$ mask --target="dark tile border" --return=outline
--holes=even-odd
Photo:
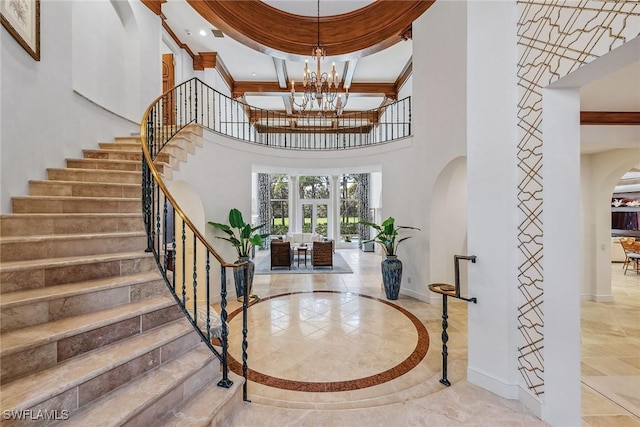
[[[411,354],[403,361],[397,365],[387,370],[377,374],[353,380],[329,382],[310,382],[291,380],[274,377],[248,368],[248,380],[271,387],[288,390],[304,392],[333,392],[357,390],[378,385],[393,380],[408,372],[419,364],[426,355],[429,347],[429,335],[427,329],[417,317],[405,309],[388,301],[367,295],[355,293],[348,293],[364,298],[374,300],[387,305],[401,312],[412,322],[418,334],[416,346]],[[258,303],[285,296],[308,293],[330,293],[341,294],[346,292],[324,290],[310,291],[303,291],[286,293],[263,298]],[[242,376],[242,364],[229,355],[229,365],[232,371]],[[228,314],[228,322],[239,314],[243,312],[241,307]]]

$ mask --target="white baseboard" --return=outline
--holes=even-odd
[[[467,369],[467,379],[469,382],[487,390],[501,397],[512,400],[517,400],[519,397],[519,386],[516,384],[508,384],[503,381],[469,367]]]
[[[539,398],[533,395],[526,390],[518,386],[519,392],[518,400],[538,418],[542,419],[542,403]]]
[[[440,298],[434,298],[430,295],[421,293],[410,289],[403,289],[401,286],[400,290],[400,294],[414,298],[429,304],[437,304],[440,300]]]
[[[539,399],[517,384],[510,384],[491,376],[468,367],[467,372],[467,380],[471,383],[487,390],[501,397],[512,400],[517,400],[530,410],[533,415],[541,419],[542,417],[542,403]]]

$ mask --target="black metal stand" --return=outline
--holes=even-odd
[[[439,382],[446,386],[450,386],[451,384],[447,377],[447,367],[448,347],[447,349],[448,335],[447,331],[448,325],[448,307],[447,309],[448,302],[447,295],[443,293],[443,303],[442,326],[442,332],[441,336],[442,342],[442,378]]]
[[[442,332],[441,336],[442,342],[442,377],[439,382],[446,386],[450,386],[451,384],[447,377],[448,373],[448,349],[447,344],[449,337],[447,332],[448,324],[448,297],[452,297],[458,299],[468,302],[477,303],[476,297],[467,298],[460,295],[460,284],[459,259],[469,260],[474,264],[476,261],[476,256],[472,256],[454,255],[455,286],[448,284],[441,283],[431,284],[428,286],[431,291],[439,293],[443,296],[442,327]]]

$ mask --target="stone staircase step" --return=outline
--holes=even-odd
[[[114,150],[119,150],[135,152],[141,152],[141,142],[139,138],[135,139],[136,138],[126,137],[124,138],[116,138],[116,142],[99,142],[99,149]]]
[[[242,403],[242,387],[245,379],[230,372],[229,378],[234,382],[230,389],[225,389],[217,385],[217,381],[208,385],[181,405],[176,408],[172,411],[162,420],[154,424],[156,427],[202,427],[224,425],[223,420],[228,420],[236,407]]]
[[[139,148],[141,144],[141,138],[139,134],[135,136],[118,136],[113,139],[117,143],[134,143],[138,145]]]
[[[89,169],[69,168],[61,169],[51,168],[47,170],[47,177],[52,180],[71,181],[97,182],[114,183],[121,183],[140,184],[142,179],[141,171],[119,171],[99,169]]]
[[[109,197],[84,197],[62,196],[17,196],[12,198],[12,208],[14,213],[107,213],[111,212],[118,213],[126,213],[141,212],[142,208],[140,199]]]
[[[95,169],[128,171],[141,171],[142,166],[140,161],[126,160],[93,159],[66,159],[66,165],[68,168]]]
[[[14,236],[24,236],[84,233],[145,231],[141,213],[124,213],[120,214],[106,213],[89,213],[87,214],[12,214],[0,215],[0,235],[5,237]]]
[[[0,335],[3,345],[0,351],[0,381],[4,383],[12,381],[32,373],[47,369],[63,361],[98,348],[142,333],[182,317],[183,313],[170,295],[163,295],[135,302],[42,324],[7,332]]]
[[[129,183],[100,183],[81,181],[63,181],[55,180],[39,181],[34,180],[29,181],[30,191],[30,195],[49,196],[67,196],[90,197],[108,197],[131,198],[141,198],[141,182],[128,184]]]
[[[140,147],[137,151],[114,150],[102,149],[83,150],[83,158],[86,159],[121,160],[130,161],[136,161],[140,162],[142,159],[142,151]],[[170,155],[164,152],[157,155],[156,160],[159,161],[169,163],[171,162]]]
[[[73,417],[64,423],[66,427],[80,426],[86,426],[88,422],[93,427],[122,426],[153,426],[161,418],[175,407],[190,397],[206,384],[217,380],[217,372],[219,364],[210,351],[203,345],[190,350],[179,359],[160,366],[95,401],[91,404],[75,413]]]
[[[116,276],[28,290],[5,293],[0,301],[0,333],[36,325],[69,317],[85,314],[93,310],[99,310],[168,293],[165,281],[158,272],[146,272],[127,276]]]
[[[83,152],[83,158],[88,159],[122,160],[134,161],[138,161],[138,162],[142,160],[142,153],[141,149],[136,151],[111,150],[105,149],[84,149]]]
[[[41,259],[110,253],[123,251],[128,252],[138,250],[144,250],[147,246],[147,237],[144,231],[101,233],[57,235],[0,237],[0,262]]]
[[[131,379],[173,359],[199,344],[199,338],[186,319],[180,319],[124,340],[116,342],[68,360],[53,367],[27,376],[7,384],[3,384],[3,392],[0,398],[0,404],[4,410],[37,410],[41,408],[54,408],[59,411],[68,410],[71,414],[92,401],[109,387],[114,388]]]
[[[48,259],[20,261],[0,263],[0,291],[3,293],[21,290],[26,290],[96,279],[154,271],[158,270],[153,254],[141,251],[134,252],[128,252]]]

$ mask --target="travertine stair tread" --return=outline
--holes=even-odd
[[[109,426],[118,426],[122,425],[149,407],[157,400],[165,395],[191,376],[195,374],[215,357],[206,346],[201,345],[182,355],[179,359],[163,364],[134,380],[118,388],[88,405],[84,408],[72,414],[71,418],[64,422],[65,427],[90,425],[94,427]]]
[[[69,171],[74,172],[72,171],[87,173],[100,173],[115,174],[113,175],[120,174],[134,174],[140,176],[142,171],[115,170],[105,169],[96,169],[74,168],[48,168],[47,171]],[[83,160],[88,160],[86,159],[80,159]],[[134,163],[139,163],[138,161]],[[93,182],[92,180],[88,182]]]
[[[110,159],[88,158],[67,158],[66,161],[74,161],[89,162],[87,163],[94,162],[120,163],[139,164],[140,164],[140,161],[136,160],[132,160]]]
[[[11,199],[18,200],[50,200],[54,201],[65,200],[82,201],[80,200],[95,201],[120,201],[129,202],[136,199],[135,198],[115,197],[99,197],[77,196],[50,196],[30,195],[25,196],[15,196]],[[65,214],[65,212],[61,212],[61,214]]]
[[[9,292],[2,295],[0,302],[0,309],[3,309],[26,304],[30,304],[94,292],[121,287],[145,283],[158,280],[162,280],[160,273],[155,271],[122,276],[114,276],[101,279],[97,279],[66,284],[33,289],[29,290]]]
[[[3,384],[3,392],[0,398],[2,409],[27,409],[53,396],[61,393],[118,366],[123,365],[129,361],[165,344],[175,340],[193,331],[193,329],[186,319],[179,319],[130,338],[107,345],[68,360],[50,368],[19,379],[8,384]]]
[[[62,214],[56,213],[22,213],[0,214],[0,221],[5,219],[14,218],[53,219],[62,217],[69,218],[69,217],[78,219],[89,218],[108,218],[117,217],[122,218],[135,217],[142,218],[142,213],[126,213],[66,213]]]
[[[206,386],[177,408],[157,424],[156,427],[200,427],[211,426],[213,419],[221,408],[232,398],[237,388],[242,387],[244,379],[230,372],[228,377],[233,381],[233,385],[228,389],[217,386],[217,380]]]
[[[118,261],[118,260],[153,257],[153,254],[142,251],[136,251],[132,252],[124,252],[67,257],[40,259],[22,261],[0,262],[0,273],[35,269],[40,268],[62,267],[72,265],[79,265],[100,262]]]
[[[141,187],[142,183],[107,183],[103,182],[83,181],[59,180],[30,180],[29,183],[38,184],[64,185],[79,185],[90,186],[113,187],[125,187],[132,188]]]
[[[36,347],[84,332],[154,311],[174,305],[175,301],[170,296],[158,296],[139,301],[77,316],[65,318],[51,322],[8,332],[1,335],[3,346],[0,350],[0,357]]]
[[[146,231],[125,231],[121,232],[105,232],[97,233],[75,234],[61,234],[39,235],[17,236],[0,237],[0,243],[14,243],[25,242],[33,243],[51,241],[78,240],[105,239],[109,238],[128,237],[137,237],[146,235]]]
[[[102,142],[98,144],[101,149],[114,150],[137,152],[140,152],[142,149],[141,142],[138,140],[137,142],[133,141],[123,140],[118,140],[115,142]]]

